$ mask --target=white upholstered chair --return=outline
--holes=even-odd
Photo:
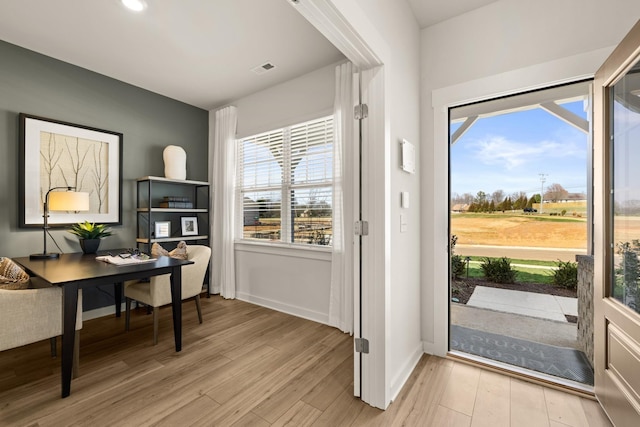
[[[153,307],[154,345],[158,342],[159,307],[171,303],[170,275],[153,276],[149,281],[130,281],[124,283],[124,293],[126,301],[125,329],[129,331],[131,301],[135,300],[147,305]],[[196,245],[187,246],[187,258],[195,263],[182,267],[182,300],[194,297],[198,314],[199,322],[202,323],[202,316],[200,302],[200,294],[202,290],[204,279],[211,255],[211,250],[208,246]]]
[[[0,351],[18,347],[51,338],[52,356],[55,356],[55,337],[62,335],[62,291],[60,287],[42,284],[32,279],[37,287],[32,289],[0,289]],[[79,331],[82,327],[82,293],[80,289],[78,297],[78,302],[73,369],[74,378],[78,375],[79,345]]]

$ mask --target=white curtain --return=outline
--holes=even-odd
[[[352,63],[346,63],[336,67],[335,74],[336,80],[334,110],[334,173],[333,196],[333,243],[329,315],[329,324],[338,328],[344,332],[352,334],[354,322],[354,258],[355,242],[353,230],[354,210],[356,193],[354,189],[355,175],[357,168],[355,156],[358,142],[355,131],[354,108],[356,100],[357,89],[354,84],[354,68]]]
[[[233,106],[229,106],[210,113],[210,124],[214,130],[209,142],[210,163],[212,172],[213,194],[211,198],[213,217],[211,236],[212,258],[212,279],[214,292],[219,289],[220,295],[226,298],[232,299],[236,296],[234,237],[236,160],[236,141],[237,109]]]

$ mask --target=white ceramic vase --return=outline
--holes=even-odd
[[[165,178],[185,180],[186,178],[186,152],[181,146],[169,145],[163,150],[163,157],[165,168]]]

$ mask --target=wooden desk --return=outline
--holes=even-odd
[[[125,266],[119,266],[95,260],[95,254],[72,253],[74,254],[61,254],[59,259],[37,260],[32,260],[28,257],[15,258],[14,261],[24,267],[30,275],[39,277],[50,284],[63,287],[63,325],[61,370],[62,392],[62,398],[70,395],[77,306],[79,289],[108,284],[121,283],[127,280],[134,280],[162,274],[171,274],[172,313],[173,317],[175,345],[176,352],[181,351],[181,321],[182,317],[181,308],[181,267],[194,262],[167,257],[159,257],[157,261]]]

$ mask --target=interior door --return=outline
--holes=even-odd
[[[594,329],[595,394],[615,426],[638,426],[640,418],[640,168],[640,20],[597,72],[594,84]]]

